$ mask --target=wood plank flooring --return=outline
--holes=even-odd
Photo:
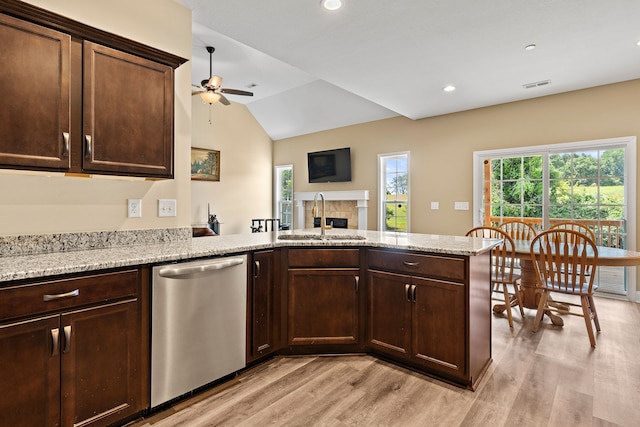
[[[493,315],[493,362],[476,392],[462,389],[368,356],[321,356],[279,357],[247,371],[230,381],[161,412],[132,423],[130,427],[208,426],[558,426],[639,426],[640,419],[640,308],[638,304],[597,297],[595,301],[602,329],[595,350],[590,347],[583,318],[564,315],[565,327],[555,327],[545,318],[537,334],[530,333],[536,311],[526,309],[524,321],[514,309],[514,330],[510,330],[505,316]]]

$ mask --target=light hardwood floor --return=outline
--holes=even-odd
[[[493,315],[493,362],[476,392],[462,389],[368,356],[279,357],[247,371],[227,383],[131,424],[132,427],[207,426],[613,426],[640,426],[640,305],[598,297],[595,301],[602,329],[595,350],[590,347],[583,318],[564,315],[564,328],[554,326],[545,318],[538,333],[530,333],[536,311],[525,309],[525,320],[514,309],[514,331],[509,329],[506,317]]]

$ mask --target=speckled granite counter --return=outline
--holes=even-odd
[[[152,264],[244,252],[277,247],[347,246],[392,248],[424,252],[471,256],[486,252],[499,243],[497,240],[479,239],[456,236],[376,232],[377,231],[327,230],[328,240],[305,239],[297,240],[282,240],[277,237],[283,235],[305,236],[319,234],[319,230],[297,230],[293,231],[214,236],[216,237],[184,238],[184,232],[159,243],[139,243],[116,245],[94,245],[95,249],[74,250],[70,247],[61,252],[33,253],[38,251],[27,251],[28,255],[9,255],[5,252],[0,260],[0,282],[60,275],[145,264]],[[332,239],[331,236],[341,236],[341,239]]]

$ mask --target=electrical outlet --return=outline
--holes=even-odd
[[[158,217],[176,217],[176,199],[158,199]]]
[[[142,217],[141,207],[142,209],[141,199],[127,199],[127,216],[130,218],[137,218]]]

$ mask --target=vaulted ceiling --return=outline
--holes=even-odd
[[[209,76],[209,55],[204,47],[214,45],[213,73],[224,77],[222,87],[253,91],[254,97],[228,95],[231,101],[245,104],[273,140],[401,115],[412,120],[640,78],[640,1],[636,0],[396,0],[343,0],[344,6],[336,11],[324,10],[318,0],[175,0],[193,10],[193,37],[192,82],[197,83]],[[449,85],[456,86],[450,93],[442,89]],[[536,49],[525,50],[525,46],[534,44]]]

